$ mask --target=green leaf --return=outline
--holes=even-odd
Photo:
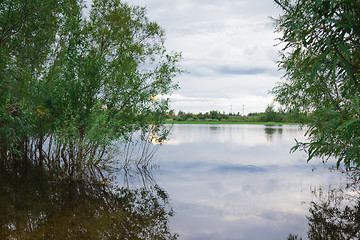
[[[351,53],[348,48],[346,48],[342,42],[338,42],[337,46],[344,52],[346,57],[348,57],[352,54]]]
[[[354,119],[347,121],[340,126],[339,125],[338,130],[342,130],[342,129],[346,128],[352,124],[358,122],[360,120],[359,118],[355,118],[357,119]]]
[[[316,63],[312,69],[311,76],[310,74],[310,79],[309,79],[311,83],[313,82],[319,69],[320,69],[322,63],[322,59],[319,59]]]

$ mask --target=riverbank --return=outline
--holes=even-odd
[[[232,125],[236,124],[241,125],[259,125],[272,126],[291,125],[301,125],[301,123],[282,122],[235,122],[217,121],[165,121],[166,124],[204,124],[219,125],[219,124],[223,125],[227,125],[232,124]]]

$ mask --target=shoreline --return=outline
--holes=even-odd
[[[165,124],[199,124],[218,125],[259,125],[272,126],[291,125],[304,125],[300,123],[282,122],[229,122],[213,121],[215,122],[209,121],[210,122],[204,121],[165,121]]]

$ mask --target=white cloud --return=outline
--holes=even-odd
[[[264,111],[267,105],[272,101],[271,97],[267,96],[260,97],[255,95],[246,95],[239,97],[230,97],[226,98],[222,97],[187,97],[180,95],[174,95],[171,97],[172,107],[176,110],[181,110],[187,112],[194,112],[192,113],[201,112],[207,112],[212,110],[216,110],[221,112],[225,111],[227,113],[230,111],[235,113],[246,114],[250,112],[259,112]]]
[[[274,87],[276,82],[280,80],[281,74],[278,73],[276,64],[277,56],[276,37],[270,16],[275,17],[280,13],[280,9],[276,7],[272,0],[260,0],[256,1],[248,0],[175,0],[171,1],[165,0],[133,0],[127,2],[147,7],[149,18],[157,22],[165,29],[167,36],[166,47],[170,50],[182,52],[184,58],[181,64],[189,73],[179,76],[175,80],[179,82],[181,89],[177,94],[182,96],[186,101],[173,98],[172,107],[178,110],[197,112],[211,110],[211,105],[215,110],[228,111],[230,105],[237,106],[246,105],[246,112],[264,111],[267,104],[272,103],[272,97],[268,95],[268,91]]]

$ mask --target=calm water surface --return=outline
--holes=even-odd
[[[156,155],[156,163],[160,165],[160,170],[154,173],[157,183],[168,192],[176,214],[170,221],[171,229],[180,234],[180,239],[286,239],[289,234],[298,234],[305,239],[308,226],[306,217],[310,203],[314,198],[314,189],[322,188],[326,189],[341,182],[341,176],[337,173],[331,172],[318,160],[313,160],[309,163],[306,162],[306,156],[304,152],[289,153],[290,148],[296,143],[294,139],[303,140],[304,131],[297,126],[277,126],[271,127],[255,125],[173,125],[171,138],[166,144],[162,145]]]
[[[300,151],[290,155],[289,151],[294,144],[294,139],[303,140],[304,131],[295,126],[270,127],[247,125],[174,125],[168,142],[160,146],[144,140],[125,144],[126,151],[119,155],[117,165],[108,166],[114,176],[104,169],[89,168],[82,178],[65,178],[61,181],[55,181],[46,174],[46,170],[29,165],[26,169],[16,169],[5,163],[0,161],[0,239],[137,239],[175,239],[178,232],[180,240],[228,240],[232,239],[261,240],[286,240],[290,233],[306,238],[308,231],[311,239],[360,239],[360,184],[348,182],[345,174],[329,170],[321,161],[315,159],[306,164],[306,155]],[[309,208],[313,210],[309,217]],[[173,209],[177,213],[173,217]]]

